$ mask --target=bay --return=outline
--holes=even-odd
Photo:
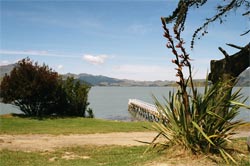
[[[103,119],[122,120],[126,120],[128,121],[132,119],[128,111],[128,99],[138,99],[150,103],[154,103],[152,95],[156,96],[163,104],[164,102],[163,96],[168,97],[169,92],[176,89],[172,87],[100,87],[92,87],[89,93],[89,101],[90,103],[89,107],[93,109],[96,118]],[[0,114],[15,113],[22,113],[17,107],[7,104],[0,103],[0,110],[1,110]],[[250,122],[250,111],[245,109],[241,109],[239,114],[236,119],[241,119]],[[244,87],[241,92],[245,97],[249,97],[250,91],[250,87]],[[250,99],[248,99],[245,104],[250,105]],[[201,87],[202,88],[198,88],[199,91],[203,91],[205,89]],[[238,89],[237,86],[234,90]]]
[[[89,95],[90,106],[93,110],[96,118],[108,119],[119,120],[130,120],[131,116],[128,112],[128,99],[138,99],[150,103],[154,103],[152,95],[154,95],[162,104],[166,103],[163,98],[163,96],[168,97],[170,91],[177,90],[173,87],[93,87],[90,92]],[[241,108],[239,114],[236,119],[241,119],[250,122],[250,110],[248,110]],[[244,97],[249,97],[250,91],[250,87],[244,87],[241,91]],[[250,106],[250,99],[248,99],[245,104]],[[201,87],[197,89],[201,92],[205,89]],[[234,90],[238,90],[237,86]]]

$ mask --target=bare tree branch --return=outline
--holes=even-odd
[[[249,30],[240,35],[241,36],[243,36],[249,33],[250,32],[250,28]]]
[[[244,48],[245,47],[238,46],[233,44],[227,43],[227,45],[237,49],[241,49],[240,50]]]

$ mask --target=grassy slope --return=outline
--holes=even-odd
[[[152,125],[148,122],[126,122],[110,121],[97,119],[77,118],[65,118],[37,120],[38,119],[23,118],[7,116],[0,116],[0,134],[56,134],[54,135],[61,134],[84,134],[97,133],[120,132],[128,132],[145,131],[149,131],[142,127],[149,127]]]

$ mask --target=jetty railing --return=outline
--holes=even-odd
[[[136,99],[129,99],[128,104],[128,110],[132,115],[134,117],[137,119],[142,120],[154,121],[158,122],[160,119],[160,115],[155,105],[149,103]]]

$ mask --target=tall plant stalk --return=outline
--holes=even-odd
[[[190,61],[191,60],[183,45],[185,44],[184,40],[180,37],[180,32],[175,27],[173,28],[174,34],[175,35],[174,38],[171,35],[168,28],[167,29],[165,18],[161,18],[162,23],[164,31],[164,35],[163,35],[168,41],[166,47],[172,50],[172,52],[175,57],[176,58],[172,60],[172,64],[173,63],[177,65],[177,68],[174,68],[178,71],[177,72],[176,76],[179,77],[179,81],[177,83],[180,87],[182,96],[183,104],[184,102],[186,116],[188,120],[189,121],[190,121],[190,117],[189,104],[189,99],[187,91],[187,87],[190,81],[190,86],[192,90],[193,98],[193,100],[196,100],[196,93],[193,82],[192,73],[192,67]],[[188,72],[189,74],[187,79],[186,80],[182,71],[183,67],[187,67],[188,68]],[[175,45],[175,43],[174,39],[175,39],[177,43],[177,45]],[[180,51],[180,53],[179,53],[177,49],[181,50]]]

